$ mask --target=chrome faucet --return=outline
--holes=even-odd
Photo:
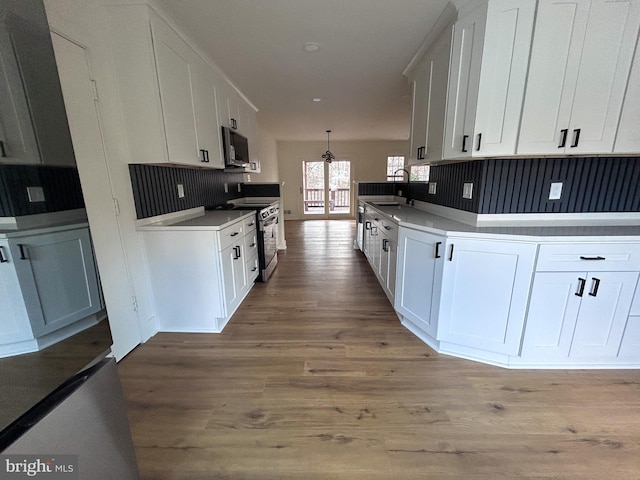
[[[411,206],[412,202],[412,201],[410,193],[410,173],[407,169],[403,168],[399,169],[394,172],[394,190],[395,192],[396,174],[401,171],[406,172],[407,176],[407,190],[406,203]]]

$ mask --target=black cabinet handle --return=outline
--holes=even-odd
[[[250,227],[255,225],[255,222],[253,222],[248,225]]]
[[[201,157],[201,162],[206,163],[206,150],[202,149],[200,149]]]
[[[371,228],[371,223],[370,221],[366,221],[365,224],[365,228],[366,230],[370,230]]]
[[[577,291],[575,294],[576,296],[581,297],[583,296],[584,291],[586,283],[586,279],[582,278],[578,278],[578,282],[579,282]]]
[[[570,147],[573,148],[577,147],[579,142],[580,135],[581,129],[574,129],[574,133],[573,142]]]
[[[231,119],[231,127],[232,129],[237,130],[237,123],[236,119],[232,118]]]
[[[391,231],[391,227],[387,225],[384,226],[385,230],[389,231],[390,229]]]
[[[441,258],[441,255],[439,253],[439,248],[442,243],[443,242],[436,242],[435,245],[435,258]]]
[[[561,131],[561,135],[562,134],[560,143],[558,146],[558,148],[563,148],[566,146],[566,142],[568,133],[568,129],[562,129]]]
[[[250,248],[254,248],[256,245],[256,243],[252,243],[251,245],[250,243]]]
[[[26,256],[26,252],[25,245],[23,244],[18,244],[19,249],[20,253],[20,259],[22,260],[26,260],[29,258]]]
[[[602,261],[606,260],[606,258],[601,256],[592,257],[580,256],[581,261],[582,260],[593,261]]]
[[[425,146],[422,146],[417,148],[417,159],[420,160],[424,159],[425,150]]]
[[[0,156],[4,158],[8,157],[7,156],[4,142],[2,141],[0,141]]]
[[[234,260],[241,258],[241,250],[239,246],[235,246],[234,249]]]
[[[469,136],[470,135],[463,135],[462,150],[462,152],[467,152],[466,143]]]
[[[257,267],[253,267],[251,270],[251,272],[253,272],[257,270]]]
[[[477,138],[477,140],[476,151],[480,151],[481,147],[482,135],[482,133],[478,133]]]
[[[454,244],[451,244],[450,252],[449,257],[449,261],[451,261],[453,260],[454,248]]]
[[[592,288],[591,292],[589,292],[589,295],[595,297],[597,296],[598,291],[600,283],[600,279],[593,277],[592,280],[593,281]]]
[[[8,261],[4,254],[4,247],[0,246],[0,263],[7,263]]]
[[[229,236],[233,237],[238,235],[239,233],[240,232],[235,232],[233,233]]]
[[[388,252],[389,251],[387,246],[389,241],[390,240],[384,239],[383,238],[382,249],[384,252]]]
[[[378,218],[373,219],[377,222],[381,219]]]

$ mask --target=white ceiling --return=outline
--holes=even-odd
[[[166,9],[251,101],[258,109],[259,125],[277,140],[326,140],[325,130],[332,129],[331,140],[405,140],[409,138],[411,107],[411,88],[402,72],[425,39],[448,3],[443,0],[161,0]],[[316,53],[304,53],[303,45],[310,42],[318,43],[322,48]],[[311,102],[313,97],[323,98],[320,103]]]

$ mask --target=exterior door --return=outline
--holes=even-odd
[[[303,162],[303,186],[302,190],[303,204],[303,213],[305,217],[326,218],[345,216],[351,216],[351,172],[349,160],[336,160],[329,164],[323,161],[313,160]]]

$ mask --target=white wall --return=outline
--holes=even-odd
[[[341,141],[331,142],[331,150],[338,159],[346,159],[351,160],[352,180],[356,182],[365,181],[386,181],[386,162],[388,156],[399,155],[407,156],[410,148],[408,139],[407,141]],[[302,209],[302,195],[299,190],[303,187],[302,174],[302,160],[316,159],[321,160],[321,155],[326,151],[327,145],[326,141],[301,142],[291,141],[278,141],[278,166],[280,174],[280,181],[284,183],[283,192],[283,210],[291,210],[291,214],[285,215],[285,219],[299,219],[303,218]]]

